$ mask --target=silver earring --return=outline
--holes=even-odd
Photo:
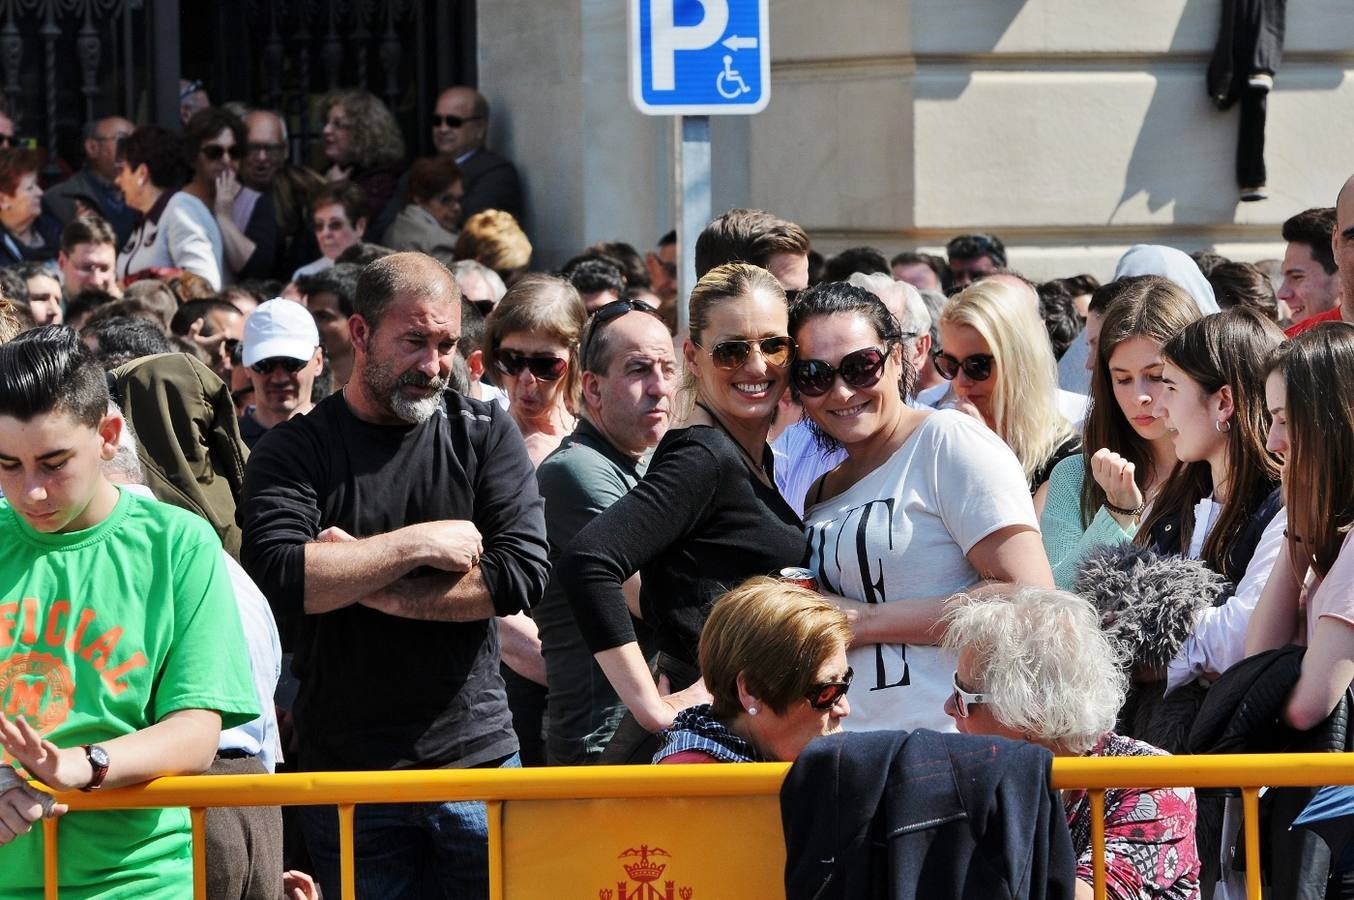
[[[1221,419],[1215,420],[1215,430],[1219,433],[1226,433],[1230,432],[1231,426],[1230,422],[1225,422]]]
[[[754,705],[750,705],[747,709],[748,714],[752,716],[756,716],[759,712],[759,708]]]

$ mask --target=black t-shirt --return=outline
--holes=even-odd
[[[768,487],[752,474],[737,444],[720,429],[699,424],[669,432],[660,443],[646,473],[638,485],[579,532],[558,563],[558,577],[574,609],[580,629],[594,653],[636,640],[620,585],[636,571],[641,573],[641,609],[645,622],[656,628],[658,649],[693,667],[697,664],[699,636],[711,606],[720,595],[755,575],[770,575],[785,567],[802,565],[807,552],[802,522],[774,487]],[[768,448],[764,456],[769,471],[772,459]]]
[[[239,416],[238,423],[241,439],[248,449],[253,451],[262,437],[267,433],[269,429],[260,424],[253,415],[253,407],[250,407],[243,416]]]
[[[328,526],[339,526],[357,539],[384,533],[412,524],[440,520],[471,520],[481,532],[484,548],[479,567],[499,616],[526,609],[541,597],[548,571],[544,520],[534,472],[518,429],[499,407],[447,392],[441,409],[419,426],[387,428],[357,419],[340,393],[325,399],[308,414],[275,426],[249,460],[240,512],[243,530],[242,562],[281,617],[301,617],[306,635],[296,649],[302,686],[295,713],[304,770],[470,767],[508,755],[518,749],[500,675],[497,629],[493,620],[464,623],[418,621],[390,615],[356,604],[321,615],[303,615],[305,573],[304,546]],[[417,571],[406,577],[448,577]]]

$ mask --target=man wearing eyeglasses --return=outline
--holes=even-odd
[[[251,450],[269,429],[293,417],[305,414],[311,410],[313,385],[323,366],[323,358],[317,326],[310,312],[299,303],[278,297],[261,304],[245,322],[241,360],[248,370],[255,402],[247,408],[239,423],[241,437]]]
[[[510,213],[521,222],[523,218],[523,196],[519,177],[515,167],[508,159],[484,147],[489,124],[490,107],[483,95],[470,87],[454,86],[446,89],[439,95],[432,118],[432,140],[439,154],[453,157],[461,169],[464,195],[461,201],[462,222],[473,214],[488,209],[499,209]]]
[[[117,150],[119,141],[133,133],[134,125],[125,118],[113,116],[86,123],[83,147],[87,161],[80,171],[45,191],[42,198],[43,212],[66,226],[78,217],[77,203],[87,211],[98,215],[111,225],[116,236],[116,247],[125,245],[135,223],[138,214],[128,206],[114,182],[117,172]],[[0,137],[3,137],[3,123],[0,123]]]
[[[239,178],[244,186],[267,196],[271,203],[277,229],[277,243],[272,276],[285,281],[298,268],[320,254],[307,215],[307,197],[324,184],[321,178],[307,168],[290,164],[288,152],[288,135],[285,122],[277,113],[267,110],[254,110],[243,116],[246,129],[245,154],[240,163]]]

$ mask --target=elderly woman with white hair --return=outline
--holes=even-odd
[[[945,616],[943,646],[959,655],[953,690],[944,707],[961,732],[1024,739],[1045,747],[1058,756],[1118,757],[1167,755],[1158,748],[1112,732],[1128,684],[1114,648],[1099,627],[1098,615],[1090,603],[1077,595],[1052,589],[1020,587],[976,598],[959,597]],[[1199,896],[1199,861],[1195,839],[1196,806],[1193,790],[1188,788],[1108,789],[1104,800],[1106,896],[1114,900],[1190,900]],[[1091,810],[1085,791],[1064,791],[1063,799],[1078,863],[1077,898],[1092,897]]]

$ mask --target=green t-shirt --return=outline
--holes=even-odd
[[[207,522],[183,510],[124,492],[105,521],[82,531],[59,534],[36,533],[6,502],[0,501],[0,709],[10,718],[22,716],[60,748],[99,743],[149,727],[178,709],[219,710],[224,728],[241,724],[259,715],[239,615],[217,536]],[[69,813],[58,822],[59,882],[62,897],[177,898],[191,896],[191,831],[186,809]],[[0,898],[37,898],[42,894],[42,829],[36,829],[0,848]]]

